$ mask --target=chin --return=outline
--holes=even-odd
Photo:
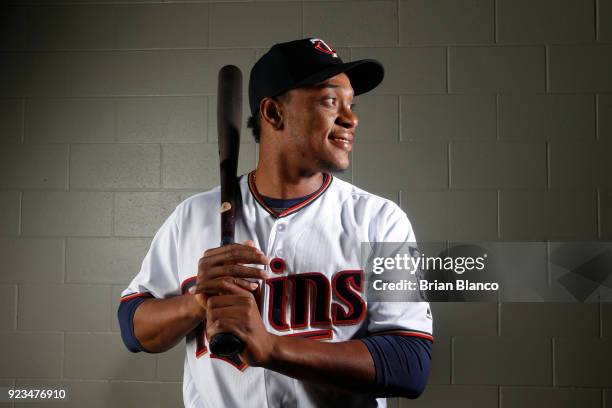
[[[321,170],[327,172],[336,173],[343,172],[348,169],[350,165],[350,160],[345,160],[347,161],[324,161],[320,162],[321,168]]]

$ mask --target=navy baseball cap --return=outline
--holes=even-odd
[[[256,62],[250,73],[249,86],[249,100],[251,112],[254,116],[259,110],[260,103],[264,98],[277,96],[291,89],[305,86],[314,85],[340,73],[344,73],[348,76],[356,96],[374,89],[382,80],[384,76],[384,68],[380,62],[372,59],[366,59],[345,63],[340,59],[335,50],[324,41],[317,38],[307,38],[288,42],[276,44]]]

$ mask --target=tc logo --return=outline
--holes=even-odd
[[[326,43],[322,40],[317,38],[311,38],[310,41],[314,44],[314,48],[321,52],[328,54],[335,58],[338,58],[336,51],[333,49]]]

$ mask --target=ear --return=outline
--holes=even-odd
[[[283,126],[284,117],[284,113],[282,103],[278,99],[267,97],[262,100],[260,104],[260,111],[262,115],[262,120],[268,123],[276,130],[282,130]]]

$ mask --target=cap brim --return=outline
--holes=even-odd
[[[355,95],[363,94],[373,89],[381,83],[384,77],[384,69],[382,64],[376,60],[370,59],[364,59],[356,61],[349,62],[328,67],[298,82],[294,87],[300,87],[314,85],[341,73],[345,73],[348,76]]]

